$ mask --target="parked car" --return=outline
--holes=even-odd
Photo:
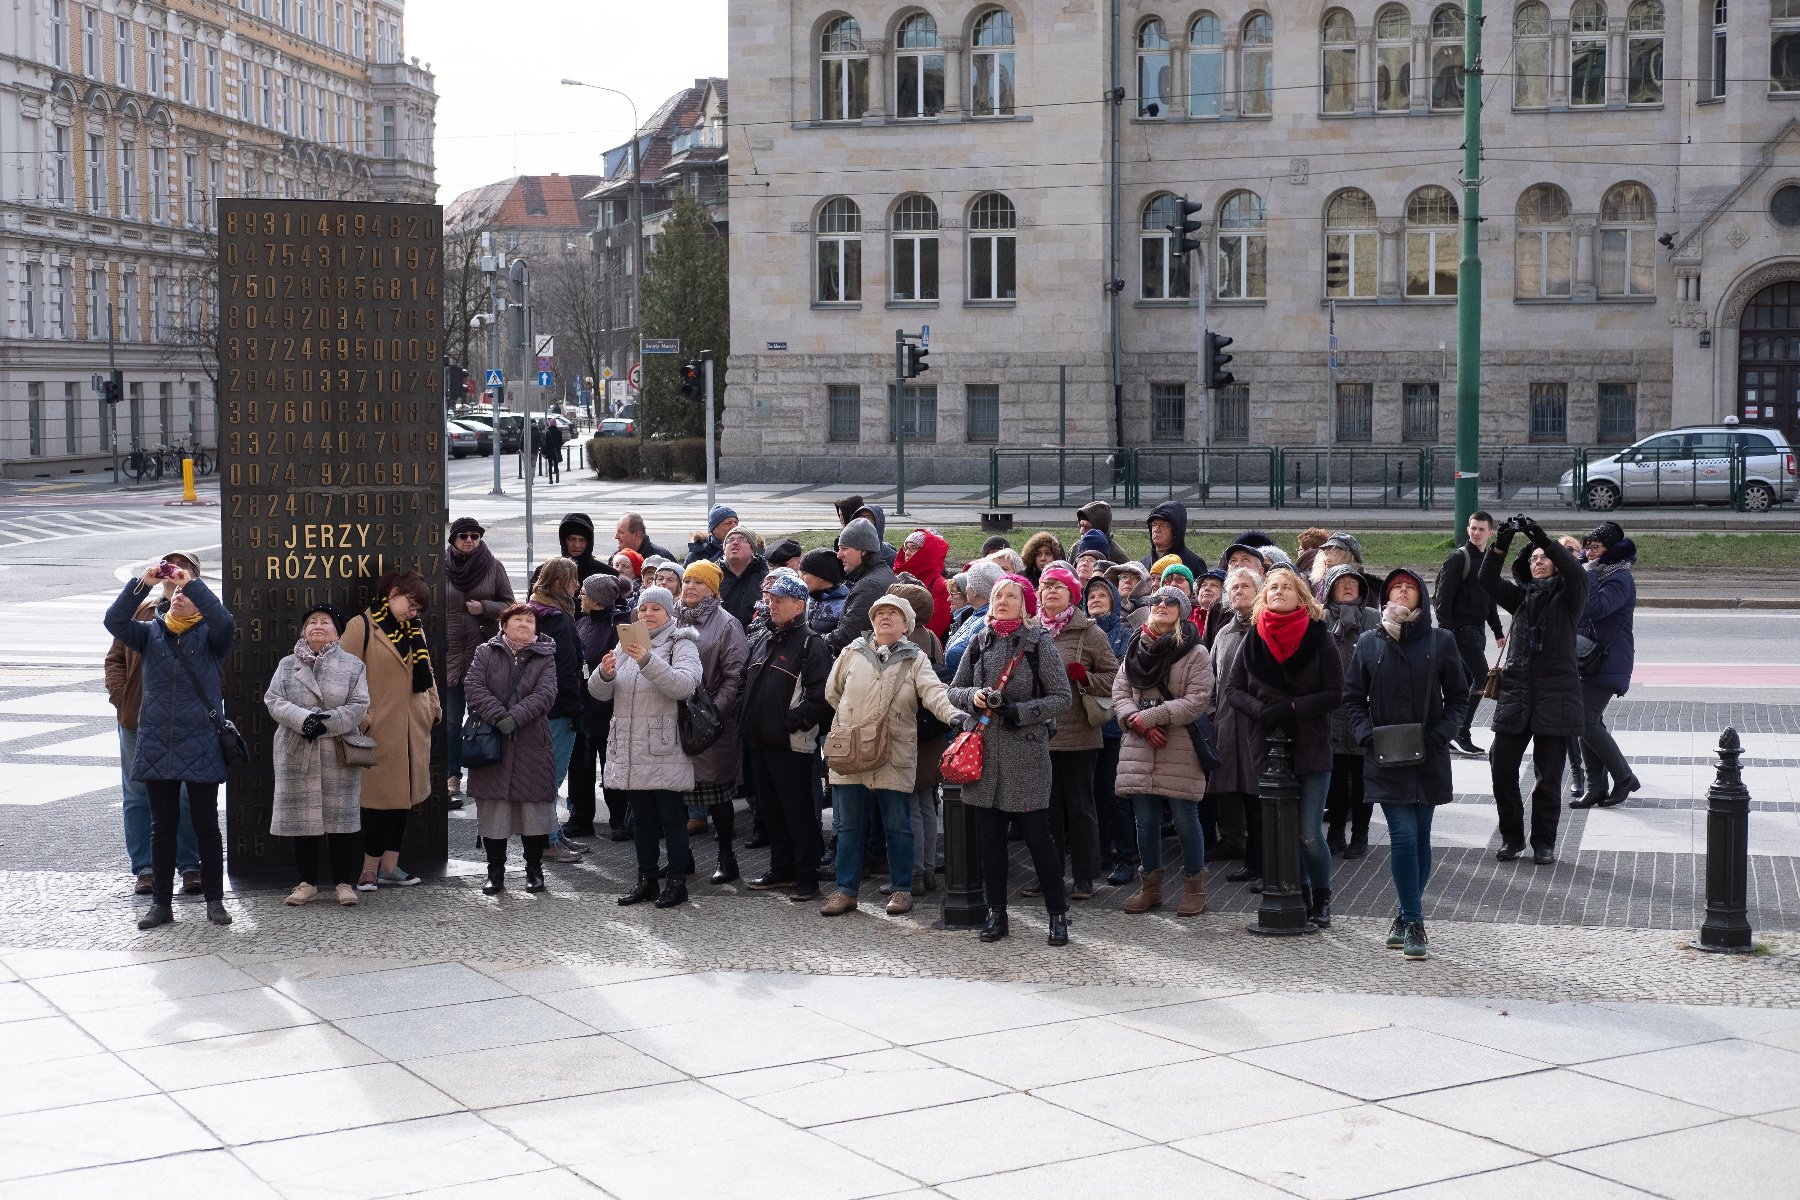
[[[1775,428],[1739,425],[1700,425],[1658,433],[1616,453],[1590,460],[1579,500],[1583,507],[1606,512],[1627,504],[1729,504],[1733,502],[1733,461],[1742,456],[1742,507],[1747,511],[1762,512],[1800,497],[1795,452],[1783,433]],[[1564,502],[1576,501],[1575,471],[1564,472],[1557,491]]]
[[[459,459],[473,453],[479,453],[479,437],[475,432],[453,421],[446,421],[446,444],[449,455],[452,459]]]
[[[597,432],[598,437],[636,437],[637,433],[636,425],[634,420],[622,417],[609,417],[601,420]]]
[[[448,424],[459,426],[476,434],[478,453],[484,457],[493,455],[494,438],[491,426],[465,418],[454,418]]]
[[[523,423],[522,415],[503,412],[500,416],[500,450],[503,454],[517,452],[521,444]],[[458,419],[478,422],[491,428],[494,422],[490,411]]]

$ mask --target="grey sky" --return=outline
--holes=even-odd
[[[627,92],[645,121],[667,96],[699,77],[727,74],[727,0],[514,0],[506,5],[465,0],[413,0],[406,8],[406,53],[432,65],[438,90],[436,156],[439,202],[446,205],[463,191],[516,174],[594,173],[603,149],[629,139],[632,112],[624,100],[604,92],[560,86],[566,76]]]

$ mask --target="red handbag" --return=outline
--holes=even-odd
[[[940,773],[944,783],[964,785],[980,780],[983,768],[985,734],[992,720],[991,715],[982,715],[976,729],[959,733],[949,744],[940,759]],[[997,680],[995,690],[1004,690],[1014,669],[1025,653],[1022,648],[1009,662]]]

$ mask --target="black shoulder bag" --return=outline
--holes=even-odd
[[[196,696],[207,708],[207,715],[215,730],[223,762],[228,767],[246,764],[251,760],[247,743],[233,722],[222,717],[208,699],[194,669],[181,650],[180,638],[168,643],[171,654],[181,666],[195,692]]]
[[[461,731],[462,743],[462,765],[469,768],[492,766],[502,761],[504,751],[502,736],[498,728],[470,712]],[[516,669],[502,703],[502,708],[509,708],[521,679],[525,663],[521,663]]]
[[[677,702],[677,720],[678,736],[684,755],[696,757],[704,753],[716,743],[722,731],[723,720],[711,696],[706,690],[703,672],[701,680],[690,697]],[[672,667],[674,656],[673,639],[670,640],[669,659]]]

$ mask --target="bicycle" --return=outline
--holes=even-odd
[[[123,474],[134,482],[150,481],[154,482],[160,479],[162,472],[161,459],[157,452],[135,447],[120,464]]]
[[[178,473],[180,460],[185,456],[193,461],[195,477],[203,477],[211,474],[215,468],[214,460],[197,444],[190,449],[187,438],[179,440],[171,453],[172,459],[167,469]]]

